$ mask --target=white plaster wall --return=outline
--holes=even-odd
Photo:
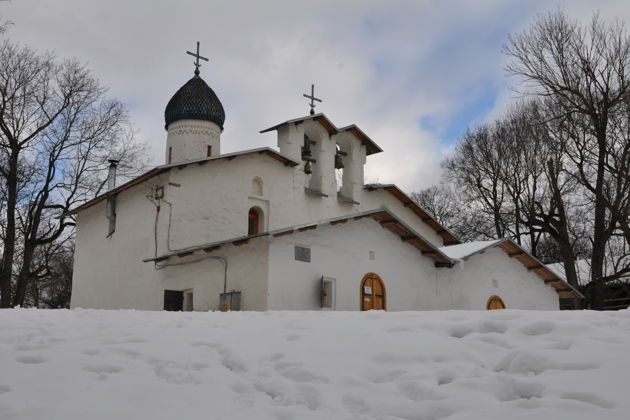
[[[402,242],[399,236],[382,227],[374,219],[367,218],[356,221],[350,221],[344,224],[320,226],[316,229],[270,239],[269,254],[269,309],[280,310],[320,310],[319,290],[322,276],[336,278],[335,310],[360,310],[360,284],[365,273],[374,272],[382,278],[385,284],[387,296],[387,309],[391,311],[408,310],[428,310],[443,309],[447,303],[440,294],[436,269],[431,258],[421,256],[417,249]],[[310,246],[311,250],[311,263],[296,261],[294,255],[294,245]],[[369,252],[374,251],[375,259],[370,261]]]
[[[195,163],[180,169],[172,169],[168,174],[168,182],[165,182],[165,194],[159,222],[160,253],[202,244],[221,241],[247,235],[249,208],[255,205],[262,208],[265,213],[265,228],[277,228],[295,220],[291,207],[295,200],[293,185],[294,172],[268,156],[253,154],[207,162],[201,165]],[[252,196],[252,180],[255,176],[263,180],[263,196]],[[169,216],[170,218],[170,240],[167,247]]]
[[[179,120],[172,123],[168,126],[165,156],[166,163],[173,163],[207,157],[207,146],[212,146],[211,155],[215,156],[220,154],[220,138],[221,130],[219,126],[213,122],[201,120]],[[171,156],[171,161],[169,162],[169,147]]]
[[[439,269],[440,284],[448,296],[449,303],[448,308],[455,309],[462,309],[481,310],[486,309],[487,300],[493,295],[499,295],[508,309],[523,309],[554,310],[559,309],[559,300],[555,289],[545,284],[541,278],[529,271],[520,263],[499,249],[493,248],[482,254],[476,255],[450,269]],[[493,279],[496,280],[497,288],[493,284]]]
[[[241,291],[241,310],[261,311],[267,309],[267,300],[268,248],[267,238],[255,238],[247,244],[239,246],[228,244],[210,253],[201,251],[184,258],[175,257],[161,264],[178,264],[164,267],[159,270],[160,280],[158,284],[163,297],[163,290],[180,290],[193,289],[193,310],[198,311],[219,310],[219,298],[224,286],[224,268],[221,262],[211,257],[218,256],[226,258],[228,263],[227,278],[227,291]],[[163,300],[156,303],[156,309],[163,309]]]
[[[333,136],[334,140],[341,151],[347,154],[339,156],[344,166],[341,185],[338,185],[339,192],[346,197],[356,201],[362,197],[364,182],[364,166],[366,162],[366,147],[352,134],[345,132]]]
[[[79,307],[105,309],[133,308],[138,309],[156,309],[155,302],[158,297],[157,276],[152,266],[142,262],[142,259],[152,256],[154,251],[153,231],[155,208],[145,197],[148,185],[142,184],[118,194],[116,205],[116,228],[113,234],[107,238],[109,222],[105,216],[105,200],[79,213],[77,217],[76,246],[72,289],[71,308]]]
[[[363,191],[359,206],[338,201],[336,196],[322,197],[306,193],[304,189],[308,180],[299,167],[287,167],[265,155],[251,154],[228,159],[210,161],[200,165],[195,163],[180,169],[173,169],[168,174],[168,182],[164,181],[166,202],[162,207],[159,223],[160,239],[160,253],[182,248],[229,239],[247,234],[247,215],[251,205],[258,205],[265,210],[265,230],[272,230],[341,216],[384,207],[390,210],[426,238],[438,246],[442,246],[442,238],[416,215],[387,191]],[[251,182],[254,177],[261,178],[265,187],[263,197],[252,197]],[[170,245],[166,247],[169,215],[171,211]]]

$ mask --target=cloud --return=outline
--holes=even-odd
[[[317,95],[325,101],[317,107],[339,126],[356,123],[385,150],[368,158],[366,179],[393,182],[410,191],[436,183],[440,175],[439,161],[465,126],[500,113],[509,101],[508,81],[503,74],[504,60],[499,49],[508,33],[526,28],[534,15],[557,7],[547,2],[461,1],[343,1],[298,2],[294,1],[126,1],[114,0],[105,2],[26,0],[0,4],[0,15],[15,22],[6,36],[42,50],[55,50],[60,57],[75,56],[85,61],[105,86],[110,86],[110,94],[126,102],[141,138],[151,144],[156,165],[164,160],[165,135],[162,112],[171,95],[193,75],[192,59],[184,51],[193,49],[199,39],[203,54],[211,59],[202,68],[202,76],[217,93],[226,110],[225,130],[221,138],[224,152],[275,144],[274,134],[259,135],[260,130],[292,118],[307,115],[308,107],[302,96],[314,82]],[[566,1],[562,3],[569,13],[588,19],[594,8],[602,8],[602,15],[628,17],[628,8],[623,1],[596,2]]]

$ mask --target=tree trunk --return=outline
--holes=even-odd
[[[32,263],[35,250],[35,245],[29,241],[25,244],[25,248],[20,271],[17,278],[16,287],[13,302],[13,306],[23,306],[30,277],[30,268]]]
[[[606,148],[606,128],[598,130],[598,154],[597,175],[595,189],[594,228],[593,237],[593,244],[591,264],[591,280],[588,290],[588,297],[591,309],[603,310],[604,302],[604,294],[602,278],[603,276],[603,268],[605,257],[605,246],[608,238],[606,238],[606,205],[603,193],[603,189],[605,170]]]
[[[577,289],[579,285],[575,265],[575,258],[568,231],[568,221],[566,215],[566,211],[562,194],[559,185],[559,168],[554,164],[553,160],[549,160],[547,164],[549,172],[549,180],[552,191],[554,203],[558,212],[557,237],[555,238],[561,254],[565,270],[565,276],[568,283],[572,286]]]
[[[3,243],[3,254],[2,263],[0,267],[0,308],[11,308],[12,280],[12,276],[15,251],[16,235],[15,212],[17,201],[17,187],[18,179],[17,175],[18,159],[18,152],[13,149],[9,161],[8,176],[6,177],[7,189],[6,218],[6,226],[5,237]]]

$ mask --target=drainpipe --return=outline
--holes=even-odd
[[[109,230],[108,237],[112,235],[115,231],[116,209],[116,196],[109,196],[107,199],[106,216],[109,221]],[[108,175],[108,191],[112,191],[115,187],[116,181],[116,172],[118,160],[110,159],[109,162],[110,163]]]

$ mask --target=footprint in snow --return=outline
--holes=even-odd
[[[0,395],[3,394],[7,393],[11,391],[11,388],[7,385],[0,385]]]
[[[485,334],[486,333],[495,333],[502,334],[507,331],[507,325],[502,322],[491,320],[487,320],[480,323],[478,327],[478,332]]]
[[[465,325],[458,325],[450,329],[449,334],[451,337],[458,338],[462,338],[469,334],[474,332],[475,331],[471,326]]]
[[[30,344],[26,343],[27,344],[20,344],[15,346],[14,349],[17,351],[24,351],[39,350],[48,348],[49,346],[48,344],[38,343],[34,344]]]
[[[545,334],[551,332],[555,328],[555,324],[551,322],[547,321],[539,321],[528,325],[526,325],[518,329],[519,332],[525,335],[532,336],[540,335]]]
[[[124,370],[122,367],[111,365],[89,365],[82,368],[86,371],[99,374],[113,374],[121,372]]]
[[[295,382],[300,383],[327,383],[330,381],[328,379],[322,376],[313,373],[307,369],[299,366],[289,366],[279,371],[281,375]]]
[[[26,364],[39,364],[43,363],[47,360],[46,359],[42,357],[30,355],[26,355],[22,356],[18,356],[16,360],[21,363]]]
[[[423,386],[417,382],[411,381],[406,381],[398,384],[398,389],[401,395],[408,399],[416,402],[423,401],[437,401],[445,398],[445,396],[439,394],[432,390],[431,388]]]
[[[342,402],[344,409],[353,413],[360,414],[368,414],[371,410],[367,403],[361,396],[357,395],[349,394],[345,394],[342,398]]]
[[[573,339],[569,339],[565,340],[558,340],[554,342],[547,347],[548,349],[561,350],[568,350],[572,347],[573,343]]]
[[[395,371],[379,372],[372,372],[364,378],[373,383],[384,383],[391,382],[396,380],[407,372],[403,370],[393,370]]]
[[[598,395],[593,393],[583,392],[566,392],[561,395],[561,398],[573,400],[596,406],[605,409],[610,409],[614,408],[617,404]]]

